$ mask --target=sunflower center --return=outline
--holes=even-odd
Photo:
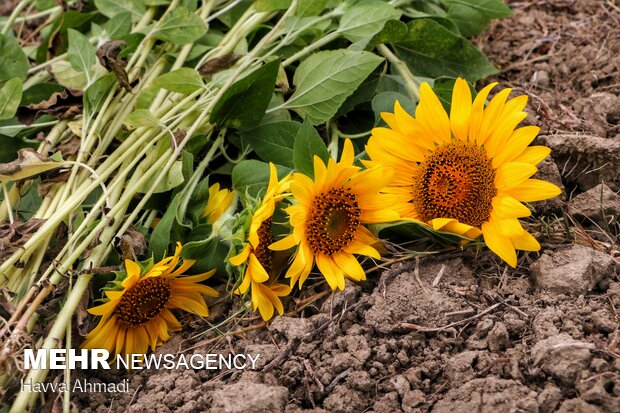
[[[420,165],[417,173],[413,176],[414,186],[412,200],[423,221],[429,221],[436,218],[454,218],[461,222],[477,228],[481,227],[482,223],[488,221],[492,207],[491,202],[497,191],[494,185],[495,171],[485,152],[481,147],[458,141],[454,141],[436,148]]]
[[[273,263],[273,252],[267,247],[274,242],[274,239],[272,231],[272,219],[268,218],[262,223],[257,232],[259,238],[259,242],[257,247],[254,251],[255,256],[268,274],[271,274]]]
[[[171,284],[168,279],[160,277],[150,277],[140,281],[130,288],[124,293],[116,310],[119,322],[128,327],[136,327],[145,323],[158,316],[167,303],[171,295]]]
[[[360,224],[361,210],[358,205],[356,195],[347,188],[334,188],[315,197],[311,217],[306,224],[307,236],[310,246],[314,253],[321,253],[329,255],[333,255],[349,244],[354,238]]]

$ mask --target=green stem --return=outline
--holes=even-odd
[[[389,48],[383,44],[377,45],[377,49],[381,55],[382,55],[390,62],[403,78],[405,81],[405,85],[407,90],[415,101],[419,101],[419,88],[421,83],[412,73],[406,63],[393,54]]]
[[[297,61],[311,53],[321,47],[335,40],[340,37],[341,33],[337,31],[335,31],[328,34],[317,41],[307,46],[284,61],[282,64],[285,67]]]
[[[20,13],[30,4],[32,0],[21,0],[15,7],[13,10],[0,34],[6,36],[9,32],[16,21]]]

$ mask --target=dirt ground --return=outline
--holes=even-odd
[[[532,412],[620,412],[620,284],[618,276],[618,241],[620,141],[620,8],[615,1],[511,1],[515,15],[495,23],[478,42],[502,72],[494,79],[530,96],[528,121],[543,127],[539,142],[553,147],[553,158],[543,164],[540,175],[565,187],[564,198],[544,203],[528,224],[543,244],[543,252],[524,257],[516,270],[509,269],[489,253],[455,252],[438,257],[400,263],[372,276],[362,285],[349,284],[344,292],[330,297],[324,285],[309,290],[306,301],[287,302],[287,309],[304,308],[291,317],[277,317],[268,328],[254,328],[258,320],[252,316],[221,326],[224,331],[244,331],[230,335],[201,334],[209,325],[192,319],[190,327],[157,351],[161,353],[261,353],[258,371],[230,371],[184,370],[137,372],[100,371],[91,380],[116,382],[129,377],[132,391],[117,397],[101,393],[75,394],[75,407],[84,412],[126,411],[131,412],[302,412]],[[214,325],[224,322],[239,309],[211,303],[213,316],[208,321]]]

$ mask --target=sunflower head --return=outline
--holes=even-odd
[[[220,189],[220,183],[215,183],[209,187],[209,197],[206,205],[202,213],[202,216],[207,218],[207,221],[211,224],[215,223],[229,208],[235,196],[234,192],[227,189]]]
[[[389,128],[374,128],[366,148],[370,161],[365,162],[368,166],[389,165],[394,168],[394,177],[385,190],[402,217],[424,222],[434,229],[458,234],[468,238],[476,238],[482,235],[487,246],[510,265],[516,266],[516,250],[538,251],[541,246],[521,225],[518,219],[529,216],[532,211],[522,203],[547,199],[559,195],[560,189],[551,183],[531,178],[537,171],[536,165],[550,153],[550,149],[543,146],[528,146],[540,130],[534,126],[516,127],[528,115],[523,110],[527,102],[526,95],[507,100],[512,89],[503,89],[485,106],[487,96],[496,83],[491,84],[481,90],[473,101],[469,87],[465,81],[459,78],[454,85],[450,114],[446,113],[440,101],[427,83],[420,86],[420,100],[413,118],[396,101],[394,113],[381,113]]]
[[[174,255],[166,258],[143,271],[139,264],[130,260],[125,261],[126,278],[114,284],[116,288],[105,291],[105,303],[89,309],[88,313],[102,317],[97,326],[87,335],[82,347],[87,348],[105,348],[112,354],[145,354],[150,345],[152,350],[170,338],[169,332],[180,330],[181,325],[170,310],[181,309],[205,317],[209,314],[203,295],[214,297],[218,295],[217,291],[200,283],[212,276],[214,270],[207,273],[188,276],[183,274],[194,264],[194,260],[180,259],[182,247],[178,244]]]
[[[294,174],[290,189],[296,204],[286,209],[294,233],[271,245],[272,250],[284,250],[296,247],[295,256],[287,274],[291,281],[291,287],[299,281],[300,288],[309,275],[315,262],[332,289],[344,289],[345,277],[356,281],[365,280],[365,273],[354,255],[364,255],[380,259],[379,252],[372,246],[379,241],[363,224],[384,222],[397,220],[400,216],[389,206],[389,199],[380,192],[391,179],[391,168],[378,166],[362,171],[358,167],[353,165],[354,155],[352,142],[346,139],[340,162],[330,159],[326,165],[318,156],[314,157],[314,180],[301,173]]]
[[[275,309],[281,316],[284,310],[280,297],[287,296],[291,290],[288,286],[277,283],[278,271],[275,264],[274,252],[268,248],[274,239],[272,229],[272,218],[278,203],[288,196],[291,177],[287,176],[279,181],[275,164],[270,163],[270,180],[265,194],[252,214],[246,240],[240,253],[228,260],[235,267],[244,267],[243,278],[239,287],[234,293],[244,294],[251,289],[251,298],[254,311],[258,310],[265,321],[272,319]]]

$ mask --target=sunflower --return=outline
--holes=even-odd
[[[234,192],[227,189],[220,189],[220,183],[215,183],[209,187],[209,196],[207,204],[202,214],[203,217],[207,217],[207,221],[211,224],[215,223],[224,213],[230,206],[234,198],[235,194]]]
[[[267,190],[259,206],[252,215],[248,238],[244,248],[239,254],[229,259],[230,263],[235,266],[245,265],[245,273],[241,284],[235,293],[244,294],[251,288],[251,298],[254,311],[258,309],[262,317],[266,321],[272,318],[275,309],[279,314],[283,315],[283,307],[280,297],[290,295],[291,287],[275,282],[269,282],[270,278],[275,280],[277,273],[274,263],[274,252],[267,247],[273,242],[272,223],[272,218],[277,203],[286,197],[290,184],[290,175],[278,181],[277,172],[274,164],[270,162],[270,178]]]
[[[174,256],[168,257],[154,265],[142,275],[140,265],[130,260],[125,261],[127,276],[120,284],[121,290],[106,290],[105,294],[108,301],[87,311],[91,314],[102,317],[97,326],[87,335],[82,347],[87,348],[105,348],[112,354],[145,354],[149,346],[153,349],[170,338],[169,332],[181,330],[181,325],[170,310],[178,308],[205,318],[210,313],[202,295],[215,297],[219,294],[212,288],[199,283],[211,277],[215,270],[202,274],[187,276],[183,275],[196,261],[186,259],[176,268],[180,261],[181,244],[178,243]]]
[[[333,290],[337,288],[343,291],[345,284],[345,277],[356,281],[365,280],[365,273],[354,254],[380,258],[380,253],[372,246],[379,241],[363,224],[377,223],[398,220],[399,216],[389,205],[390,199],[378,192],[391,180],[391,168],[377,167],[362,171],[353,165],[354,155],[352,143],[349,139],[345,141],[340,163],[330,159],[327,165],[317,156],[314,157],[314,180],[301,173],[294,174],[290,192],[298,203],[286,209],[294,233],[271,245],[272,250],[285,250],[297,246],[296,253],[286,276],[291,279],[291,287],[299,281],[300,288],[309,275],[315,261],[319,270]]]
[[[529,217],[532,211],[521,202],[545,200],[560,195],[560,188],[548,182],[529,178],[537,172],[536,165],[549,155],[550,149],[543,146],[528,146],[540,130],[534,126],[515,127],[528,116],[523,110],[527,101],[527,95],[506,100],[512,89],[503,89],[485,106],[485,102],[491,90],[498,83],[492,83],[481,90],[473,101],[467,82],[459,78],[454,87],[449,116],[427,82],[420,86],[420,99],[414,119],[396,101],[394,113],[381,113],[389,128],[375,127],[365,149],[372,160],[365,162],[367,166],[388,165],[394,168],[394,177],[385,191],[402,217],[422,221],[434,229],[458,234],[468,238],[476,238],[482,235],[487,246],[513,268],[517,264],[516,250],[538,251],[541,247],[534,237],[524,230],[518,218]]]

